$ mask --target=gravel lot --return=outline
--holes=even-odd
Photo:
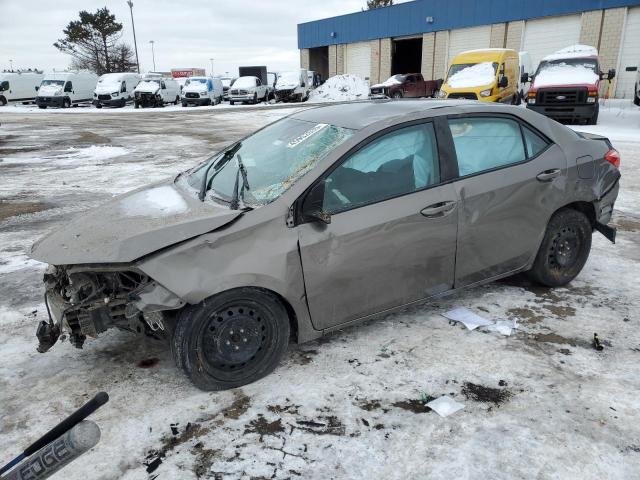
[[[319,478],[548,479],[640,479],[640,375],[640,312],[638,271],[640,267],[640,110],[627,102],[611,102],[601,108],[600,125],[576,128],[608,135],[621,153],[623,180],[614,218],[619,230],[616,246],[595,233],[592,254],[583,272],[568,288],[553,290],[537,287],[516,276],[292,348],[282,366],[264,380],[234,391],[207,394],[197,390],[176,370],[169,352],[160,343],[112,330],[78,350],[65,343],[42,355],[35,352],[37,322],[45,318],[41,278],[44,266],[25,255],[33,241],[78,212],[97,205],[114,195],[185,170],[231,141],[292,111],[270,107],[192,111],[89,111],[41,112],[18,108],[0,110],[0,384],[0,463],[4,463],[100,389],[108,392],[112,400],[92,417],[103,429],[100,444],[53,478],[71,479]],[[440,313],[459,305],[491,319],[519,319],[519,329],[509,337],[448,323]],[[466,405],[464,409],[445,419],[423,407],[422,399],[445,394]],[[600,353],[590,344],[596,331],[606,346]]]

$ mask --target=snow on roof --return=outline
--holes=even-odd
[[[594,84],[598,81],[599,77],[593,70],[582,65],[551,65],[542,69],[535,77],[533,86],[537,88],[556,85],[579,84]]]
[[[389,78],[383,82],[375,85],[372,85],[372,88],[379,87],[388,87],[400,84],[403,82],[397,77],[404,77],[404,75],[394,75]]]
[[[559,50],[554,53],[547,56],[543,58],[543,61],[554,60],[558,59],[571,58],[575,58],[593,56],[598,56],[598,52],[596,48],[592,46],[586,45],[576,44]]]
[[[344,101],[362,99],[367,99],[369,94],[369,87],[367,83],[358,76],[349,74],[337,75],[328,79],[325,83],[310,93],[310,101],[319,102]]]
[[[452,75],[447,80],[447,84],[453,88],[465,88],[478,87],[491,84],[495,81],[496,75],[492,62],[481,62],[467,67]]]

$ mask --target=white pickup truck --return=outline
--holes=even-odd
[[[178,84],[174,79],[155,74],[147,74],[137,86],[134,90],[134,104],[135,108],[143,107],[161,107],[168,103],[172,103],[176,106],[180,100],[180,88]]]
[[[229,90],[229,103],[232,105],[237,102],[248,103],[246,102],[256,103],[267,100],[269,89],[267,85],[263,85],[261,81],[258,77],[250,76],[245,76],[237,79]]]

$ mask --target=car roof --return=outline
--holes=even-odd
[[[290,118],[317,123],[324,123],[350,129],[359,130],[379,121],[391,119],[395,117],[401,118],[407,115],[429,110],[475,105],[489,107],[486,103],[480,105],[480,102],[464,100],[437,100],[424,99],[420,100],[375,100],[316,107],[292,114]]]

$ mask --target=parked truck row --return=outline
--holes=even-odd
[[[93,73],[80,71],[55,72],[46,74],[38,71],[0,73],[0,107],[10,102],[23,103],[34,103],[41,109],[52,107],[66,108],[82,103],[92,103],[96,108],[109,107],[122,107],[132,103],[136,108],[159,107],[164,105],[181,103],[182,107],[205,105],[216,105],[227,99],[231,105],[238,103],[256,103],[264,101],[304,101],[308,99],[310,91],[321,83],[319,75],[314,72],[303,69],[281,72],[268,72],[265,66],[240,67],[238,77],[214,77],[202,75],[191,76],[181,85],[173,78],[164,74],[151,72],[144,75],[129,72],[105,74],[99,77]]]

